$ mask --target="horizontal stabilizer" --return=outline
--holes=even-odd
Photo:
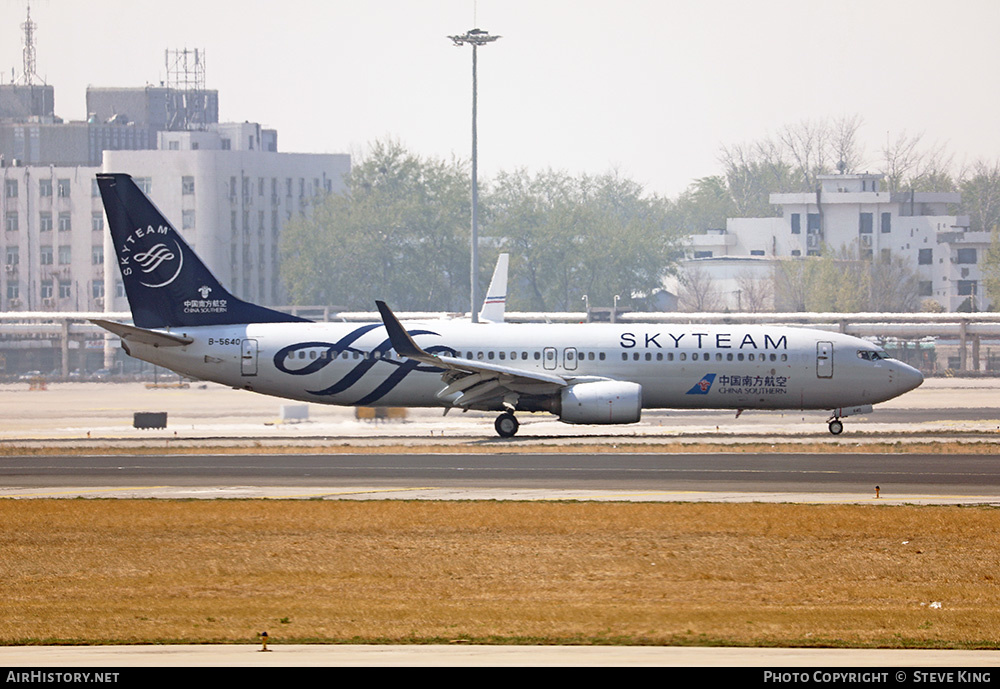
[[[144,329],[116,322],[99,319],[90,319],[91,322],[117,335],[126,341],[149,345],[157,347],[174,347],[187,345],[193,342],[193,338]]]

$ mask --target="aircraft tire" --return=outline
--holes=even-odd
[[[496,431],[500,437],[507,438],[513,437],[517,432],[519,427],[519,423],[516,417],[512,413],[506,412],[497,417],[495,424]]]
[[[830,432],[834,435],[839,435],[843,430],[843,423],[836,419],[829,422],[829,428]]]

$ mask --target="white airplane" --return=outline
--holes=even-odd
[[[135,325],[99,320],[92,321],[119,336],[127,354],[191,377],[270,395],[309,402],[340,405],[457,408],[500,412],[494,427],[501,437],[513,437],[520,426],[514,412],[549,412],[570,424],[624,424],[638,422],[643,409],[802,410],[830,410],[829,430],[836,435],[843,430],[842,417],[872,411],[872,406],[918,387],[924,379],[918,370],[890,358],[880,347],[852,336],[810,329],[756,325],[516,324],[439,321],[403,326],[384,302],[377,302],[382,322],[359,324],[313,322],[243,301],[224,289],[176,231],[126,174],[96,175]]]

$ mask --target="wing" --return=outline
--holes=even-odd
[[[431,354],[420,348],[384,302],[376,302],[393,347],[398,354],[443,369],[442,379],[447,385],[437,394],[438,398],[448,401],[454,406],[468,408],[477,403],[496,397],[502,398],[504,407],[514,408],[520,395],[550,395],[571,384],[568,380],[558,375],[534,371],[528,371],[504,365]]]

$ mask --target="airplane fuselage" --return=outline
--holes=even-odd
[[[560,376],[570,384],[611,379],[641,385],[641,408],[706,409],[829,410],[875,404],[895,397],[921,384],[920,373],[901,362],[869,354],[877,349],[868,342],[842,334],[793,327],[618,324],[538,325],[530,324],[472,324],[456,321],[407,322],[406,330],[426,352],[508,369]],[[440,397],[445,387],[441,368],[397,355],[382,324],[308,323],[264,323],[260,324],[181,327],[163,330],[194,340],[185,346],[159,347],[130,341],[127,346],[130,355],[193,377],[274,396],[316,403],[355,406],[450,407],[456,395]],[[534,412],[547,408],[532,404],[532,391],[523,391],[516,408]],[[496,397],[468,407],[496,411],[503,408]],[[539,382],[537,400],[550,399],[555,388]]]

